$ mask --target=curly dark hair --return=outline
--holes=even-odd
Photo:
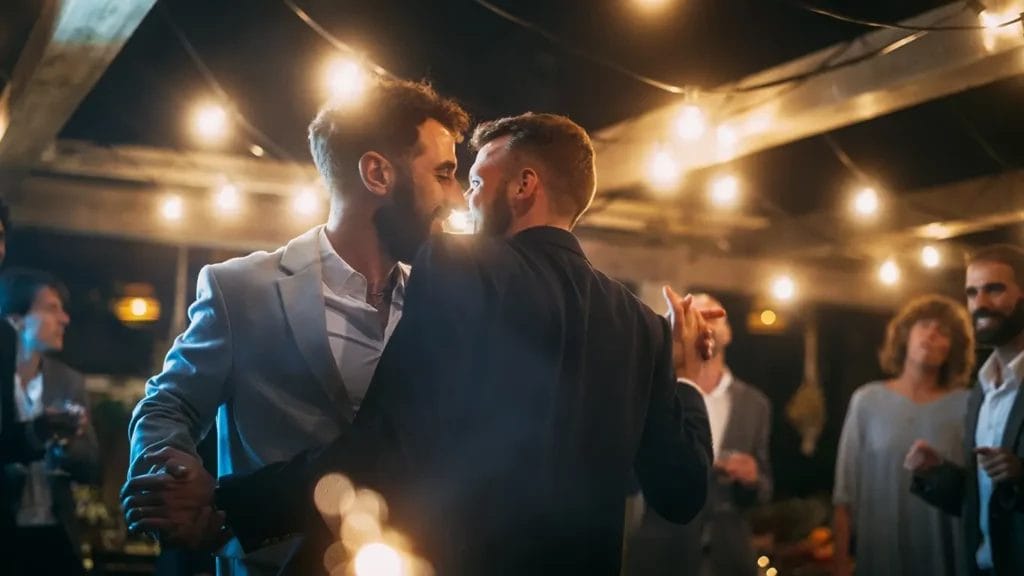
[[[366,152],[375,151],[394,161],[403,161],[415,156],[419,133],[419,126],[429,119],[435,120],[449,130],[460,143],[469,125],[469,116],[455,101],[438,95],[428,83],[385,79],[377,79],[369,85],[360,106],[353,106],[331,103],[322,108],[309,127],[310,150],[317,168],[329,185],[343,190],[358,177],[358,161]]]
[[[524,114],[483,123],[477,126],[471,140],[471,146],[477,151],[488,143],[509,135],[508,149],[528,158],[544,169],[544,178],[551,183],[552,200],[559,212],[572,217],[573,224],[579,219],[591,204],[596,190],[595,155],[591,139],[584,129],[567,117],[553,114],[538,114],[529,112]]]
[[[899,375],[903,371],[907,353],[908,340],[912,327],[918,322],[924,320],[936,320],[942,323],[949,332],[951,343],[949,355],[940,370],[939,384],[945,388],[966,385],[974,367],[974,338],[969,315],[961,303],[944,296],[931,294],[915,298],[905,305],[889,322],[886,331],[885,341],[879,353],[879,358],[882,369],[887,373],[894,376]]]

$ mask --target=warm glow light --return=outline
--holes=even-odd
[[[171,195],[164,200],[160,209],[162,217],[169,221],[179,221],[183,216],[184,210],[184,206],[182,198],[176,195]]]
[[[693,141],[698,140],[702,137],[706,130],[706,120],[703,111],[696,105],[689,104],[682,107],[676,121],[675,126],[677,135],[682,139],[688,141]]]
[[[762,568],[766,568],[770,564],[770,560],[767,556],[762,556],[758,558],[757,563],[758,567]]]
[[[853,208],[857,215],[864,217],[871,216],[877,213],[879,206],[879,198],[877,192],[872,187],[865,187],[858,192],[854,197],[853,202]]]
[[[146,317],[149,307],[145,298],[133,298],[130,300],[129,307],[130,315],[135,318]]]
[[[295,195],[292,206],[295,213],[300,216],[311,216],[316,214],[320,208],[320,203],[318,195],[314,189],[310,188],[301,188]]]
[[[204,143],[214,144],[223,141],[228,133],[228,114],[224,107],[210,103],[205,103],[195,107],[192,118],[192,128],[196,137]]]
[[[775,324],[777,320],[777,315],[774,311],[770,310],[763,310],[760,315],[760,320],[763,325],[767,326],[771,326]]]
[[[777,576],[778,572],[776,568],[772,567],[773,568],[769,568],[765,571],[766,576]]]
[[[795,283],[791,277],[785,275],[776,278],[772,284],[772,293],[775,298],[781,301],[787,301],[791,300],[795,297],[796,289]]]
[[[215,203],[217,208],[221,213],[228,214],[233,214],[239,211],[241,203],[241,196],[237,187],[232,184],[225,184],[219,188],[215,196]]]
[[[361,63],[350,57],[337,57],[330,60],[326,67],[326,88],[331,99],[337,103],[352,104],[360,101],[366,90],[368,77]]]
[[[379,542],[366,545],[359,550],[355,557],[354,563],[356,576],[401,576],[406,573],[405,564],[401,555],[397,550],[385,544]]]
[[[735,129],[728,125],[721,125],[716,130],[716,142],[720,156],[725,157],[733,155],[739,141],[739,137]]]
[[[921,255],[922,264],[928,268],[937,268],[941,263],[941,255],[939,251],[936,247],[929,245],[922,248]]]
[[[659,190],[668,190],[678,186],[681,178],[681,169],[677,162],[669,152],[664,150],[659,150],[651,158],[648,164],[647,173],[648,180],[651,186]]]
[[[978,14],[980,24],[989,30],[997,30],[1002,23],[1009,20],[1002,14],[989,10],[983,10]]]
[[[712,181],[710,191],[710,197],[713,204],[723,208],[734,206],[737,202],[739,198],[740,186],[739,181],[734,175],[724,175],[716,178]]]
[[[637,5],[641,8],[647,10],[657,9],[667,5],[669,0],[634,0]]]
[[[453,234],[471,234],[475,232],[476,224],[471,214],[468,210],[453,210],[444,222],[444,231]]]
[[[252,155],[258,158],[262,158],[265,154],[264,148],[258,145],[254,144],[254,145],[250,146],[249,150]]]
[[[896,285],[900,281],[901,272],[899,266],[892,260],[886,260],[880,267],[878,273],[880,281],[884,284],[890,286]]]

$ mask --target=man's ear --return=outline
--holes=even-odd
[[[386,157],[379,153],[371,151],[363,154],[359,160],[359,171],[361,180],[365,188],[377,196],[387,196],[393,187],[396,177],[394,166]]]

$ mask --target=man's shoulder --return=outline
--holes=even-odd
[[[58,381],[65,384],[80,385],[84,384],[84,377],[82,373],[67,364],[58,358],[47,356],[44,361],[44,378],[52,383]]]
[[[767,395],[760,389],[744,381],[734,377],[732,385],[737,392],[744,397],[744,403],[757,407],[760,411],[770,412],[771,408],[771,402]]]
[[[244,256],[237,257],[205,266],[202,273],[212,278],[222,291],[232,292],[238,288],[266,286],[268,281],[284,274],[281,267],[281,260],[284,249],[280,248],[272,252],[256,251]]]

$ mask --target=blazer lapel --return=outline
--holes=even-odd
[[[278,279],[278,287],[286,319],[297,347],[317,380],[334,403],[347,423],[353,421],[354,411],[351,400],[347,393],[336,361],[331,350],[326,328],[326,313],[322,290],[322,274],[318,249],[319,227],[289,243],[282,258],[282,267],[293,274]]]
[[[1024,394],[1019,389],[1008,417],[1006,425],[1004,429],[1001,446],[1011,450],[1015,450],[1016,446],[1024,419]]]
[[[730,396],[730,402],[731,406],[729,411],[728,418],[720,445],[722,451],[735,450],[740,443],[743,427],[748,417],[746,413],[747,403],[743,401],[743,392],[734,379],[727,392]]]
[[[983,393],[980,382],[976,382],[974,387],[970,393],[967,404],[966,423],[964,434],[965,456],[969,461],[973,462],[974,458],[975,439],[980,410],[983,399]]]

